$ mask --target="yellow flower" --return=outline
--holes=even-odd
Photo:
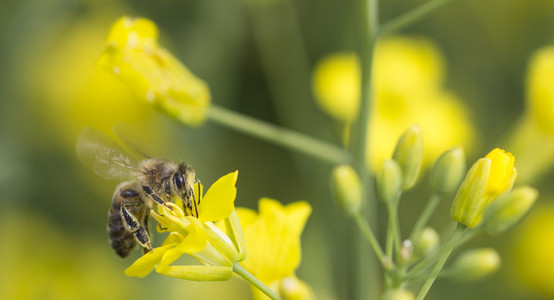
[[[127,86],[93,64],[102,48],[102,43],[105,38],[106,25],[113,17],[107,15],[106,11],[114,12],[126,10],[115,2],[88,4],[89,14],[83,18],[77,18],[66,24],[56,39],[40,39],[30,35],[26,38],[33,41],[32,47],[33,51],[19,51],[41,55],[26,55],[18,62],[24,76],[15,83],[25,87],[30,92],[29,99],[35,99],[19,109],[29,109],[25,114],[32,115],[33,120],[41,130],[41,134],[34,137],[32,140],[43,147],[56,147],[65,146],[73,151],[76,136],[83,126],[90,126],[109,133],[115,124],[122,122],[131,124],[154,145],[160,149],[166,148],[169,131],[166,125],[155,119],[154,111],[145,105],[137,105],[135,96]],[[36,31],[37,36],[42,33]]]
[[[516,237],[514,241],[514,256],[515,266],[518,274],[523,281],[532,288],[541,292],[550,298],[554,298],[554,203],[551,198],[550,200],[533,210],[526,220],[521,224],[520,230],[516,233]]]
[[[235,183],[238,175],[237,171],[224,176],[214,183],[203,198],[202,195],[202,186],[198,184],[195,190],[196,199],[193,206],[197,208],[192,211],[177,204],[166,202],[168,206],[158,205],[158,213],[151,211],[152,216],[158,221],[162,230],[171,232],[161,246],[154,249],[137,260],[125,271],[125,275],[143,277],[147,275],[153,270],[164,275],[182,279],[202,281],[207,280],[227,280],[232,276],[232,264],[245,258],[244,243],[240,226],[234,207],[234,202],[236,195]],[[205,265],[172,266],[171,264],[184,254],[187,254],[194,257]],[[212,222],[224,220],[226,227],[222,230]]]
[[[243,208],[237,208],[237,212],[244,231],[244,237],[248,253],[247,259],[241,263],[246,269],[264,283],[282,296],[299,294],[304,295],[312,295],[308,285],[298,280],[295,275],[295,271],[299,266],[301,258],[301,244],[300,237],[306,221],[311,212],[311,206],[306,202],[297,202],[284,206],[274,199],[262,198],[259,202],[259,214],[252,210]],[[291,291],[292,286],[302,291]],[[255,297],[262,295],[256,292]]]
[[[369,147],[368,152],[368,161],[374,171],[389,157],[393,151],[399,136],[409,127],[415,124],[424,132],[423,141],[425,148],[422,167],[429,166],[443,152],[455,146],[460,145],[467,149],[471,146],[474,134],[474,130],[469,118],[469,113],[458,97],[444,88],[445,66],[444,59],[437,46],[425,38],[394,37],[381,40],[376,49],[372,74],[374,91],[370,129],[368,136]],[[332,117],[348,125],[354,122],[359,110],[360,86],[360,71],[359,62],[354,54],[332,54],[322,59],[315,68],[313,76],[313,89],[317,102],[322,109]]]
[[[106,48],[96,63],[105,68],[117,76],[131,87],[144,101],[155,105],[163,111],[189,125],[200,125],[205,119],[207,109],[210,103],[210,94],[207,85],[193,74],[170,53],[157,44],[158,30],[154,23],[148,19],[140,18],[135,19],[128,17],[122,17],[114,23],[106,41]]]
[[[534,54],[527,71],[527,79],[526,99],[529,113],[542,130],[551,135],[554,135],[554,85],[552,82],[552,77],[554,73],[554,46],[550,46],[541,49]]]
[[[454,220],[469,227],[473,227],[479,224],[482,219],[483,213],[487,207],[492,201],[505,192],[511,189],[517,176],[517,171],[514,166],[515,159],[512,154],[497,148],[493,150],[484,158],[479,159],[471,168],[468,172],[457,193],[451,209],[451,215]]]

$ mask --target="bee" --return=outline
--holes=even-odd
[[[117,254],[123,258],[128,256],[138,243],[146,253],[153,249],[148,224],[151,209],[158,205],[164,205],[173,199],[182,199],[185,212],[198,217],[197,205],[194,193],[195,171],[191,166],[185,163],[177,164],[168,160],[148,158],[140,161],[126,151],[117,143],[101,133],[86,126],[77,137],[76,150],[80,159],[87,164],[91,165],[96,174],[107,179],[129,180],[118,185],[114,193],[112,202],[108,214],[108,223],[107,228],[110,244]]]

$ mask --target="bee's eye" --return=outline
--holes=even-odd
[[[177,188],[177,189],[181,189],[184,185],[184,179],[181,173],[179,172],[174,174],[174,182]]]

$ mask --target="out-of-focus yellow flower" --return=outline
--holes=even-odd
[[[526,112],[511,135],[508,144],[520,162],[520,182],[526,183],[530,183],[537,179],[542,175],[553,168],[554,164],[554,81],[552,80],[554,72],[554,46],[546,46],[536,51],[533,55],[528,65],[526,77]]]
[[[274,199],[262,198],[259,202],[259,214],[252,210],[243,208],[237,208],[237,212],[244,231],[244,237],[248,253],[247,259],[241,264],[251,273],[276,292],[286,299],[310,299],[314,296],[308,285],[296,278],[295,271],[299,266],[301,258],[301,245],[300,236],[303,230],[305,223],[311,212],[311,206],[306,202],[297,202],[284,206]],[[257,290],[253,289],[254,295],[257,299],[266,299]],[[293,297],[292,295],[306,295],[300,298]]]
[[[106,15],[105,10],[120,11],[124,9],[112,4],[108,7],[103,2],[101,14],[93,8],[89,17],[79,19],[64,25],[65,29],[51,45],[30,44],[34,50],[30,53],[40,53],[40,55],[31,56],[22,61],[23,82],[19,83],[33,93],[32,97],[37,101],[28,106],[33,113],[32,119],[41,124],[41,134],[33,137],[44,146],[59,146],[60,142],[52,142],[60,139],[70,149],[74,148],[75,137],[83,126],[90,126],[108,133],[115,124],[123,122],[137,126],[141,133],[149,138],[150,142],[163,148],[167,130],[160,122],[155,120],[155,115],[149,106],[137,104],[135,94],[124,84],[114,79],[106,71],[95,66],[94,62],[102,48],[102,43],[105,37],[106,25],[112,17]],[[36,42],[44,39],[28,37],[30,41]]]
[[[456,95],[444,88],[445,66],[444,60],[437,46],[428,40],[422,38],[394,37],[380,40],[375,52],[373,75],[374,98],[368,140],[370,144],[368,161],[375,171],[384,160],[390,157],[399,136],[409,127],[415,124],[424,132],[423,139],[425,150],[423,161],[423,167],[427,166],[446,150],[460,144],[466,149],[472,146],[474,132],[467,109]],[[353,123],[358,113],[360,93],[360,73],[359,62],[354,54],[343,53],[326,56],[315,68],[313,76],[313,87],[316,98],[321,108],[332,117],[347,124]]]
[[[224,176],[214,183],[205,196],[201,198],[202,192],[202,185],[196,187],[195,192],[198,199],[191,210],[167,201],[168,206],[158,205],[158,213],[151,211],[152,215],[159,223],[163,230],[171,232],[162,245],[154,249],[137,260],[125,271],[125,275],[143,277],[147,275],[153,270],[164,275],[182,279],[202,281],[215,280],[227,280],[232,276],[232,264],[245,258],[244,243],[238,218],[234,210],[234,202],[236,195],[235,183],[239,172],[234,172]],[[184,254],[191,255],[205,265],[174,266],[170,265]],[[225,225],[231,225],[221,230],[212,222],[225,220]]]
[[[554,203],[550,201],[533,210],[528,217],[521,225],[514,241],[515,266],[519,275],[527,285],[543,293],[549,297],[554,299]]]
[[[206,83],[198,78],[193,74],[169,52],[157,44],[158,30],[154,23],[148,19],[138,18],[122,17],[114,23],[106,41],[106,48],[96,63],[105,68],[117,76],[137,93],[141,99],[158,107],[163,111],[189,125],[200,125],[205,119],[210,102],[210,93]]]
[[[484,158],[479,159],[471,168],[468,172],[455,197],[451,210],[451,215],[454,220],[469,227],[473,227],[477,225],[481,222],[484,212],[487,207],[492,201],[505,192],[511,189],[517,176],[517,171],[514,166],[515,159],[512,154],[497,148],[493,150]]]
[[[554,135],[554,84],[553,80],[554,68],[554,46],[549,46],[541,49],[534,54],[528,67],[527,78],[526,99],[529,113],[542,130],[551,135]]]

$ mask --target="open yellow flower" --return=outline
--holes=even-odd
[[[259,202],[259,214],[252,210],[243,208],[237,208],[237,213],[243,227],[246,246],[248,250],[248,257],[242,264],[247,270],[284,298],[288,295],[304,295],[301,299],[308,299],[313,295],[309,286],[295,276],[295,271],[299,266],[301,258],[301,247],[300,236],[303,230],[305,223],[311,212],[311,206],[306,202],[297,202],[284,206],[274,199],[262,198]],[[256,298],[261,297],[261,293],[253,289]]]
[[[469,227],[473,227],[480,224],[485,210],[492,201],[505,192],[510,190],[514,183],[517,176],[517,171],[514,166],[515,159],[512,154],[497,148],[493,150],[484,158],[479,159],[471,168],[468,172],[455,197],[451,210],[451,215],[454,220]]]
[[[153,22],[147,19],[139,18],[122,17],[113,24],[111,31],[107,37],[105,50],[97,60],[97,64],[105,68],[117,76],[131,87],[144,101],[154,104],[163,111],[189,125],[200,125],[205,119],[207,109],[210,103],[210,94],[207,85],[193,74],[177,59],[165,49],[159,46],[157,42],[158,34],[157,28]]]
[[[166,206],[158,205],[158,213],[151,211],[152,216],[159,222],[161,230],[171,232],[161,246],[154,249],[137,260],[125,271],[125,275],[143,277],[147,275],[153,270],[164,275],[182,279],[202,281],[209,280],[226,280],[230,278],[233,272],[232,267],[235,262],[243,260],[245,256],[244,242],[240,225],[234,207],[236,192],[235,184],[238,176],[238,170],[224,176],[214,183],[203,198],[202,195],[202,187],[199,183],[195,188],[197,215],[181,205],[168,202]],[[205,265],[174,266],[170,265],[184,254],[187,254],[194,257]],[[223,231],[212,223],[222,220],[226,223]]]

